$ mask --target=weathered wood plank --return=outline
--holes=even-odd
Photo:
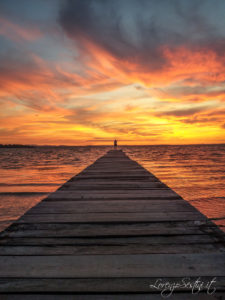
[[[56,278],[60,276],[60,278],[82,278],[89,277],[97,278],[101,277],[105,278],[110,277],[160,277],[207,276],[224,276],[225,268],[225,253],[217,254],[218,253],[208,254],[163,254],[123,255],[102,255],[104,256],[94,255],[64,256],[0,256],[0,277],[7,278],[5,277],[44,278]]]
[[[91,184],[90,182],[87,186],[87,184],[81,184],[68,182],[68,183],[63,184],[60,190],[64,189],[75,190],[110,190],[114,189],[119,190],[145,190],[161,188],[168,188],[163,183],[159,182],[152,182],[140,184],[124,184],[120,182],[120,184],[115,183],[117,184],[109,183],[111,184],[103,183],[97,183]]]
[[[114,169],[116,170],[112,170],[108,171],[104,169],[106,168],[99,169],[95,168],[91,169],[89,169],[82,172],[82,176],[91,175],[108,175],[113,176],[127,175],[128,172],[131,175],[136,175],[140,176],[147,175],[151,175],[147,170],[134,168],[122,168],[118,170],[118,168]]]
[[[35,206],[33,208],[44,206],[42,207],[58,207],[68,205],[75,207],[80,207],[82,206],[87,207],[89,206],[94,208],[95,206],[104,207],[114,208],[118,207],[122,208],[126,208],[130,206],[137,207],[156,207],[158,206],[163,208],[164,207],[191,207],[197,210],[197,209],[188,202],[186,201],[181,201],[181,199],[172,199],[168,201],[163,201],[165,200],[161,199],[152,198],[151,201],[145,199],[127,200],[118,200],[120,199],[113,201],[114,200],[109,201],[95,200],[93,199],[89,201],[88,200],[84,201],[83,200],[77,201],[75,201],[68,199],[61,202],[42,201],[40,202]]]
[[[46,279],[42,278],[6,278],[0,280],[0,292],[17,292],[21,293],[34,292],[65,292],[70,293],[75,292],[77,297],[77,293],[104,292],[110,293],[111,292],[124,292],[122,293],[133,292],[129,295],[123,294],[124,298],[119,299],[133,299],[126,297],[134,295],[133,293],[142,292],[149,293],[154,292],[158,292],[159,294],[147,294],[145,299],[151,299],[155,295],[161,297],[156,299],[162,299],[162,296],[160,295],[161,290],[158,291],[154,286],[155,286],[159,278],[155,277],[131,278],[112,278],[69,278],[65,279],[53,278]],[[190,279],[184,282],[187,284],[176,288],[171,299],[178,299],[182,300],[185,299],[189,300],[191,298],[176,298],[176,291],[188,292],[189,297],[191,297],[191,290],[188,284],[190,282],[193,285],[200,278],[196,277],[190,277]],[[225,284],[224,277],[217,277],[215,283],[214,281],[209,292],[213,292],[213,288],[216,288],[216,296],[219,296],[219,291],[225,291]],[[194,295],[198,300],[200,296],[207,296],[207,283],[213,281],[212,277],[201,276],[200,280],[204,283],[201,292],[206,291],[202,294]],[[182,279],[179,277],[164,277],[162,280],[163,283],[182,283]],[[97,299],[109,299],[107,297],[108,295],[112,299],[116,299],[111,297],[116,297],[116,294],[110,295],[105,293],[104,298],[101,298],[99,294]],[[90,298],[77,298],[81,300]],[[214,299],[212,298],[203,298],[206,299]],[[82,296],[86,297],[84,293]],[[197,293],[196,289],[193,290]],[[87,297],[91,296],[90,293]],[[24,297],[27,294],[23,294]],[[217,298],[218,300],[223,298]],[[139,299],[143,298],[134,298]],[[177,294],[180,295],[184,294]]]
[[[96,179],[90,179],[82,180],[81,177],[78,181],[77,178],[78,177],[73,177],[73,178],[66,182],[63,186],[65,185],[78,186],[86,186],[97,185],[95,186],[108,185],[114,187],[115,187],[122,184],[125,185],[130,185],[138,187],[143,187],[153,184],[158,183],[158,181],[154,180],[144,180],[140,181],[130,180],[116,180],[112,181],[109,179],[100,179],[102,180]]]
[[[187,244],[132,244],[123,244],[103,245],[99,244],[93,245],[53,245],[55,244],[47,245],[41,245],[41,243],[38,245],[14,246],[10,245],[6,246],[0,246],[0,256],[3,255],[42,255],[90,255],[131,254],[166,254],[199,253],[207,253],[224,252],[224,244],[220,243],[211,243]]]
[[[8,278],[0,280],[0,292],[5,291],[24,293],[29,292],[74,292],[78,293],[99,292],[130,292],[134,293],[141,292],[157,292],[157,288],[154,288],[158,279],[157,277],[146,277],[141,278],[70,278],[66,279],[52,278],[47,279],[37,278]],[[211,285],[212,289],[216,286],[216,295],[219,296],[219,291],[225,291],[225,282],[223,277],[217,277],[216,282]],[[192,285],[199,277],[189,277],[191,278],[184,283],[188,283],[182,287],[177,287],[175,291],[187,291],[191,297],[191,291],[188,285],[189,281]],[[179,277],[164,277],[162,282],[174,283],[182,283],[181,278]],[[200,280],[205,283],[202,288],[202,291],[207,291],[206,284],[212,281],[212,277],[201,276]],[[146,299],[152,299],[153,294],[148,294]],[[198,295],[194,295],[198,300],[200,295],[207,295],[206,293]],[[112,297],[106,293],[103,299],[107,299],[107,296]],[[131,298],[126,298],[126,294],[122,295],[127,299],[133,299]],[[175,293],[172,297],[173,300],[176,295]],[[162,299],[161,295],[157,295],[161,297],[157,299]],[[214,298],[205,298],[209,300]],[[183,298],[179,298],[177,299],[183,300]],[[135,294],[130,294],[129,297]],[[86,297],[84,293],[82,296]],[[116,297],[116,294],[112,295]],[[113,297],[108,299],[114,299]],[[211,288],[209,291],[212,292]]]
[[[73,197],[71,198],[69,197],[65,199],[66,198],[55,198],[47,197],[42,200],[42,202],[47,202],[45,201],[52,202],[56,202],[73,201],[71,202],[80,201],[102,201],[102,203],[108,202],[111,201],[135,201],[144,200],[153,201],[157,200],[162,201],[181,200],[183,200],[179,197],[174,196],[170,197],[156,197],[142,196],[136,197],[120,195],[121,196],[108,195],[108,197],[107,197],[100,195],[101,196],[90,197],[92,196]]]
[[[137,235],[142,236],[151,235],[155,236],[160,235],[173,235],[204,234],[213,233],[214,226],[203,221],[188,221],[170,222],[164,221],[166,222],[138,223],[102,223],[100,224],[94,223],[32,223],[24,224],[14,223],[5,231],[0,235],[3,237],[58,237],[69,237],[84,236],[88,237],[99,236],[130,236]]]
[[[196,208],[186,202],[178,200],[165,201],[155,200],[150,201],[146,200],[132,201],[122,200],[124,201],[109,201],[105,202],[99,201],[67,201],[59,202],[43,201],[38,204],[29,210],[26,214],[55,213],[69,213],[100,212],[169,212],[197,212]]]
[[[45,222],[50,223],[55,222],[59,223],[72,222],[106,222],[141,222],[166,221],[199,220],[205,220],[206,217],[197,212],[182,212],[182,214],[178,214],[177,212],[154,213],[148,212],[146,213],[80,213],[74,214],[76,213],[66,214],[35,214],[35,218],[33,214],[26,214],[16,221],[18,223],[34,223],[39,222],[37,223]]]
[[[95,198],[96,199],[103,198],[108,199],[112,198],[119,199],[140,199],[144,197],[144,198],[149,199],[153,198],[168,199],[181,199],[181,197],[173,191],[169,189],[152,189],[152,190],[145,191],[147,190],[134,191],[130,190],[123,190],[119,191],[115,190],[101,191],[97,190],[87,191],[60,191],[60,190],[49,195],[46,199],[78,199],[87,198],[91,199]]]
[[[217,237],[206,235],[196,235],[187,235],[155,236],[150,236],[140,237],[136,236],[128,237],[124,236],[118,237],[100,237],[96,238],[92,237],[84,238],[73,237],[69,238],[68,237],[42,238],[38,237],[32,238],[19,238],[21,237],[13,238],[5,238],[0,240],[0,245],[49,245],[111,245],[119,245],[138,244],[147,245],[145,244],[153,245],[162,244],[166,246],[169,244],[193,244],[214,243],[219,242],[219,238]]]
[[[67,206],[55,207],[51,207],[45,206],[34,208],[30,210],[26,214],[26,215],[47,214],[66,214],[87,213],[144,213],[142,212],[147,213],[149,212],[154,213],[165,213],[169,211],[171,213],[183,213],[189,212],[189,213],[193,212],[197,213],[195,208],[186,206],[187,207],[180,207],[166,206],[162,208],[159,206],[148,207],[148,205],[145,210],[143,207],[137,207],[137,209],[134,208],[136,207],[126,207],[122,209],[116,208],[118,207],[112,206],[112,207],[111,211],[108,206],[102,207],[96,207],[91,210],[91,208],[83,205],[78,208],[71,206],[73,205],[69,205]],[[58,202],[50,202],[50,203],[54,204]]]
[[[128,171],[127,174],[121,175],[104,174],[105,175],[90,175],[84,174],[86,175],[78,174],[77,176],[70,180],[71,181],[90,180],[109,180],[111,181],[116,180],[114,181],[127,180],[131,181],[134,180],[134,181],[141,180],[139,181],[145,180],[154,181],[158,181],[158,179],[152,176],[150,175],[152,174],[144,175],[144,176],[142,175],[130,174]]]
[[[80,177],[77,176],[73,177],[64,184],[81,185],[85,185],[94,184],[98,185],[105,184],[112,185],[123,184],[140,186],[141,187],[143,185],[150,184],[158,182],[158,181],[156,178],[140,180],[126,180],[126,178],[125,178],[122,180],[115,179],[112,182],[110,178],[99,179],[93,178],[89,178],[89,175],[87,179],[86,178],[86,177],[81,178],[81,177]]]

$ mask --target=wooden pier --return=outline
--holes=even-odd
[[[225,299],[225,236],[222,231],[195,208],[139,164],[131,159],[121,150],[111,150],[79,174],[69,180],[57,190],[27,212],[0,235],[0,300],[15,299],[77,300],[96,299],[114,300],[163,299],[161,294],[163,283],[177,284],[170,299],[180,300],[199,299]],[[199,294],[193,295],[188,281],[192,283],[199,278],[203,285]],[[209,296],[215,287],[217,292]],[[197,285],[193,291],[197,293]]]

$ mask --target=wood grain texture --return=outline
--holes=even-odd
[[[67,214],[35,214],[35,219],[33,214],[27,214],[20,218],[16,223],[37,223],[35,222],[42,223],[71,223],[82,222],[84,223],[89,222],[93,223],[106,222],[142,222],[165,221],[200,220],[204,220],[205,218],[204,216],[196,212],[182,212],[182,214],[175,212],[155,212],[149,213],[142,212],[138,213],[83,213],[71,214],[73,213]]]
[[[97,292],[108,293],[117,291],[118,292],[128,293],[147,292],[157,292],[156,288],[152,287],[158,279],[158,277],[127,278],[69,278],[65,279],[61,278],[22,278],[0,279],[0,291],[7,291],[25,293],[30,291],[39,292],[50,292],[54,290],[55,292],[82,293]],[[218,277],[215,284],[217,291],[225,291],[225,283],[222,277]],[[164,277],[162,282],[168,282],[172,283],[175,282],[181,283],[181,277]],[[177,291],[189,291],[187,295],[191,296],[190,289],[184,286],[185,287],[177,287]],[[209,277],[202,276],[200,280],[206,283],[211,281],[214,278],[207,276]],[[190,277],[190,282],[192,283],[196,281],[199,277]],[[148,298],[146,299],[152,299],[153,294],[147,294]],[[199,297],[200,296],[195,294],[195,299]],[[205,292],[201,295],[207,296]],[[136,294],[129,294],[128,297]],[[207,291],[204,287],[202,291]],[[106,297],[107,293],[102,296]],[[176,293],[172,297],[173,300]],[[182,300],[184,298],[176,298]],[[86,297],[84,293],[82,296]],[[122,295],[126,297],[126,294]]]
[[[209,234],[213,234],[215,229],[213,224],[203,221],[174,221],[170,222],[166,221],[164,222],[151,222],[132,223],[134,222],[124,223],[117,222],[111,223],[46,223],[13,223],[6,231],[1,234],[2,238],[9,237],[72,237],[83,236],[87,237],[104,236],[142,236],[173,235],[183,235],[196,234],[200,235]]]
[[[225,253],[220,253],[206,254],[199,254],[152,254],[122,255],[90,255],[68,256],[0,256],[0,278],[10,277],[37,278],[87,278],[128,277],[163,277],[209,276],[224,276],[225,266]]]
[[[90,201],[64,201],[62,206],[61,202],[43,201],[28,211],[28,214],[53,213],[81,213],[90,212],[94,213],[99,212],[145,212],[168,212],[166,211],[175,212],[196,212],[197,210],[187,202],[185,202],[178,200],[165,201],[155,200],[150,201],[146,200],[131,201],[127,200],[117,201],[109,201],[105,202],[99,201]]]

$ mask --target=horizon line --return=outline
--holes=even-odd
[[[92,145],[94,144],[76,145],[70,145],[60,144],[56,145],[46,144],[19,144],[14,143],[10,144],[0,144],[0,147],[11,146],[19,146],[42,147],[87,147],[106,146],[112,146],[113,148],[113,144],[100,144]],[[118,148],[124,146],[179,146],[198,145],[225,145],[225,142],[220,142],[218,143],[199,143],[181,144],[120,144],[119,143]]]

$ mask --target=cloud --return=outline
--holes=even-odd
[[[204,126],[208,124],[211,125],[215,124],[214,125],[219,123],[220,119],[215,117],[210,117],[212,118],[205,116],[206,117],[202,116],[195,116],[191,118],[180,119],[181,122],[188,124],[203,124]]]
[[[68,70],[58,63],[54,64],[28,51],[19,50],[16,54],[14,52],[3,55],[0,58],[0,89],[0,96],[15,103],[20,104],[35,110],[46,111],[56,109],[60,106],[69,101],[71,97],[91,94],[110,91],[119,87],[123,84],[118,80],[99,75],[94,71],[87,74],[79,74],[79,72]]]
[[[171,110],[160,112],[157,114],[160,116],[171,116],[180,117],[187,116],[191,116],[197,113],[208,110],[212,106],[196,106],[198,107],[184,108]]]
[[[95,67],[102,67],[101,72],[108,72],[110,67],[113,75],[117,69],[118,76],[122,76],[128,79],[149,85],[163,83],[168,83],[194,76],[198,81],[209,82],[225,80],[225,76],[221,72],[224,68],[224,52],[225,48],[224,33],[221,29],[222,24],[215,20],[211,20],[211,9],[215,10],[216,4],[209,1],[183,1],[173,0],[169,1],[141,0],[114,0],[93,0],[87,1],[77,0],[75,1],[66,1],[60,13],[59,21],[65,33],[79,45],[82,51],[84,60],[89,57],[88,64],[92,59]],[[219,9],[225,8],[224,1],[216,0]],[[100,62],[106,58],[108,65]],[[219,16],[221,11],[217,11]]]
[[[209,105],[209,106],[196,107],[173,110],[164,112],[160,114],[159,115],[163,117],[167,117],[175,119],[174,120],[174,121],[183,123],[203,126],[214,127],[219,127],[223,128],[224,119],[225,113],[224,109],[217,109],[214,105],[214,107]]]
[[[149,94],[153,96],[157,97],[160,99],[173,99],[176,101],[182,101],[189,102],[187,101],[198,102],[202,102],[210,100],[210,99],[215,100],[215,99],[223,101],[225,100],[225,87],[224,82],[220,82],[222,83],[217,83],[214,85],[182,85],[182,83],[174,85],[167,87],[157,88],[149,90]]]
[[[0,136],[3,138],[16,135],[17,136],[21,136],[22,132],[21,134],[21,128],[17,127],[12,129],[6,128],[0,128]]]
[[[2,16],[0,16],[0,35],[2,35],[16,42],[21,42],[22,40],[29,41],[34,41],[38,39],[43,35],[39,29],[37,28],[39,27],[32,26],[26,27],[15,23],[7,19]]]

